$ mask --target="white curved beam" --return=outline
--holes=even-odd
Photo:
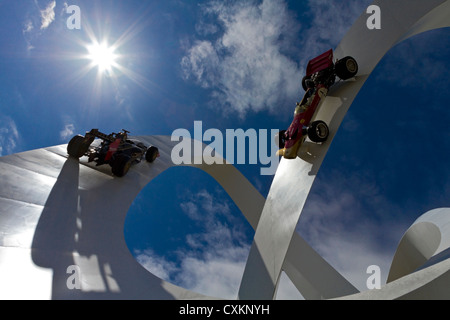
[[[398,246],[393,259],[387,281],[389,283],[413,272],[423,265],[433,257],[438,255],[446,250],[450,249],[450,208],[439,208],[428,212],[419,217],[405,233],[402,238]]]

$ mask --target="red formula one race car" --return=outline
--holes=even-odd
[[[85,136],[79,135],[73,137],[70,141],[67,148],[68,154],[72,157],[78,159],[84,156],[88,156],[88,162],[95,161],[97,166],[105,164],[109,164],[112,169],[112,173],[116,176],[120,177],[125,176],[132,165],[140,162],[144,158],[150,163],[154,162],[159,155],[159,149],[153,146],[148,147],[140,141],[128,138],[128,131],[124,130],[118,133],[112,133],[108,135],[101,132],[97,129],[86,132]],[[102,143],[93,143],[96,138]]]
[[[288,159],[295,159],[302,144],[307,137],[313,142],[318,143],[322,143],[326,141],[329,135],[329,129],[327,124],[323,121],[318,120],[311,123],[311,120],[318,109],[321,102],[326,96],[330,87],[335,83],[337,77],[343,80],[349,79],[355,76],[358,71],[358,65],[355,59],[351,57],[345,57],[333,63],[333,51],[330,50],[309,61],[306,71],[306,75],[302,80],[302,84],[303,88],[306,92],[301,102],[297,103],[294,114],[294,119],[287,130],[280,131],[276,141],[280,149],[276,154]]]

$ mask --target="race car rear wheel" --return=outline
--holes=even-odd
[[[122,177],[126,175],[130,168],[132,163],[132,158],[129,156],[125,154],[120,154],[116,156],[111,165],[112,167],[112,172],[115,176],[120,177]]]
[[[159,155],[159,149],[153,146],[151,147],[149,147],[145,155],[146,161],[153,163]]]
[[[68,144],[67,149],[68,154],[73,157],[77,159],[81,157],[88,151],[89,145],[86,141],[85,137],[81,136],[82,135],[77,135],[72,138]]]
[[[320,143],[324,142],[328,139],[329,135],[329,129],[327,125],[324,121],[314,121],[310,126],[308,129],[308,136],[310,140],[316,143]]]
[[[304,91],[308,91],[309,88],[313,88],[314,87],[314,83],[311,79],[311,76],[304,76],[302,79],[302,89],[303,87]]]
[[[358,70],[358,65],[356,61],[353,57],[347,56],[337,61],[335,65],[335,72],[338,77],[343,80],[345,80],[349,79],[353,77],[357,74]]]

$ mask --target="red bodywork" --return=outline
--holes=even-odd
[[[319,105],[322,98],[324,98],[328,90],[324,85],[320,85],[315,88],[310,89],[306,92],[305,97],[301,103],[297,106],[296,110],[296,114],[294,115],[294,119],[289,127],[286,131],[286,140],[284,148],[284,157],[289,159],[297,157],[297,152],[300,146],[307,134],[306,131],[306,127],[310,124],[311,120]],[[303,112],[297,112],[297,110],[303,106],[307,106],[305,104],[307,99],[311,99],[310,104]],[[307,97],[311,94],[311,97]]]
[[[104,160],[107,161],[108,161],[112,158],[113,154],[117,151],[122,141],[122,138],[117,138],[114,142],[110,144],[109,148]]]
[[[331,48],[330,50],[309,61],[306,71],[306,76],[310,76],[315,73],[325,69],[332,66],[333,64],[333,51]]]
[[[284,147],[277,153],[288,159],[293,159],[297,157],[297,153],[300,147],[307,135],[307,128],[310,124],[311,120],[315,113],[321,101],[328,93],[329,86],[318,81],[312,88],[308,88],[301,102],[297,104],[294,115],[293,121],[285,133],[283,138],[285,142]],[[333,61],[333,51],[330,50],[309,61],[306,71],[306,77],[328,77],[334,66]]]

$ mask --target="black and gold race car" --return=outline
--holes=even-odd
[[[138,163],[143,159],[151,163],[154,162],[159,155],[159,151],[157,147],[153,146],[148,147],[140,141],[128,138],[129,131],[123,130],[118,133],[112,133],[108,135],[101,132],[97,129],[86,132],[85,136],[79,135],[73,137],[68,144],[67,149],[69,156],[79,159],[84,156],[88,156],[88,162],[95,161],[97,166],[108,164],[111,166],[113,174],[118,177],[124,177],[132,165]],[[96,138],[101,139],[100,143],[92,144]]]

